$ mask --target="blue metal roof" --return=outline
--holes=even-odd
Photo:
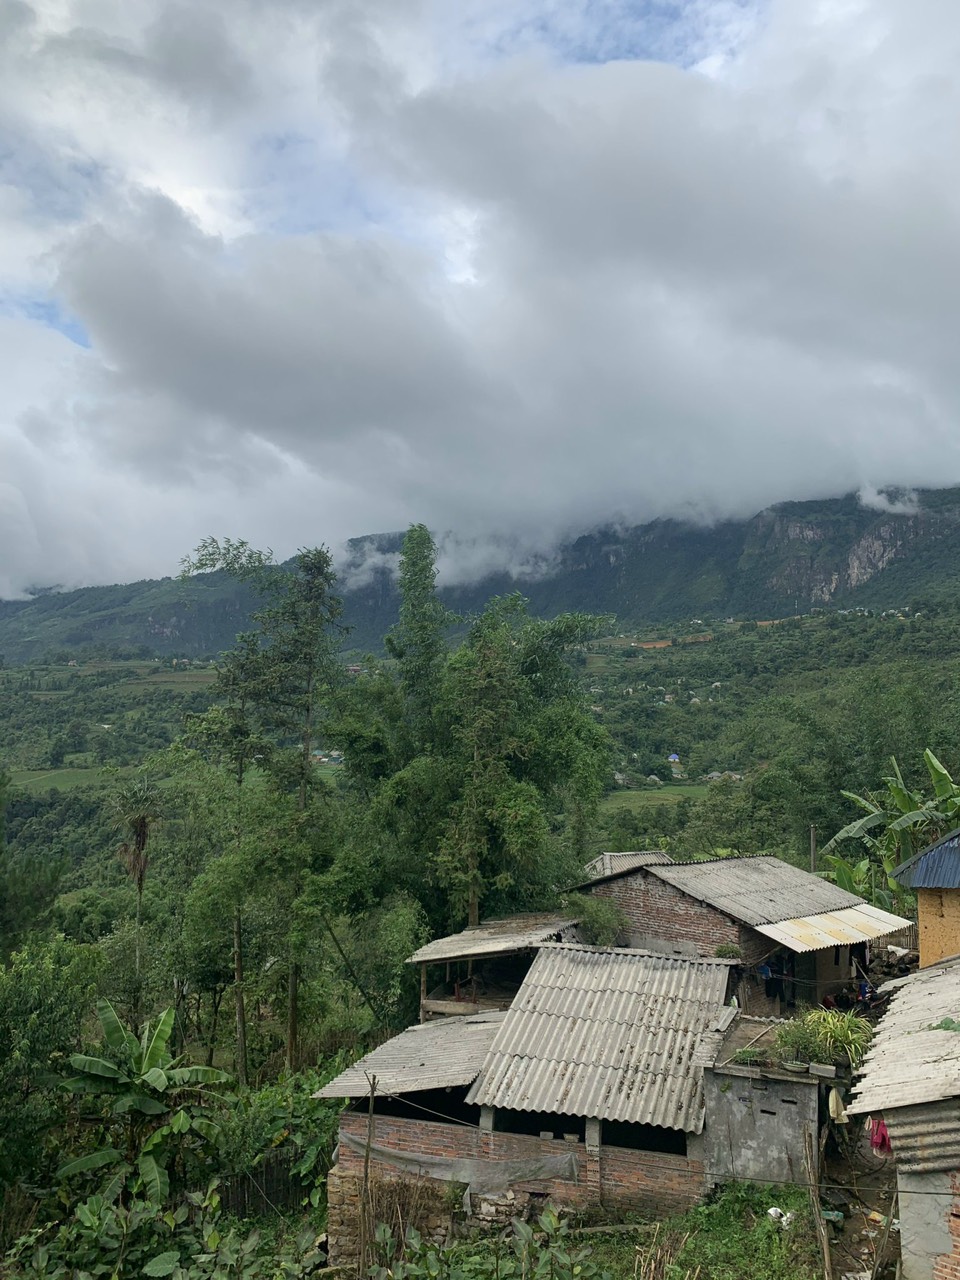
[[[893,877],[906,888],[915,890],[929,888],[951,889],[960,888],[960,828],[957,828],[910,858],[893,872]]]

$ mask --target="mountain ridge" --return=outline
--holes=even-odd
[[[476,613],[491,596],[518,590],[528,597],[533,612],[545,616],[568,610],[616,614],[622,626],[662,624],[702,615],[765,618],[830,606],[892,607],[956,594],[960,581],[960,488],[918,492],[915,510],[879,510],[863,505],[853,493],[841,498],[777,504],[743,520],[726,520],[704,527],[668,517],[632,527],[602,526],[560,545],[538,577],[501,570],[440,589],[445,603],[458,614]],[[189,580],[166,578],[64,591],[44,590],[25,600],[0,601],[0,654],[11,663],[38,661],[52,650],[78,657],[115,650],[150,655],[209,656],[229,647],[246,624],[255,601],[249,589],[218,573]],[[350,649],[378,650],[384,633],[396,618],[397,596],[392,568],[403,534],[398,532],[351,539],[342,566],[346,622],[352,627]]]

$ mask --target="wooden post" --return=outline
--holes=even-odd
[[[897,1212],[899,1189],[894,1194],[893,1199],[887,1211],[886,1221],[880,1245],[875,1254],[869,1280],[875,1280],[878,1273],[883,1263],[883,1258],[889,1237],[892,1222]]]
[[[810,871],[815,874],[817,870],[817,843],[816,828],[815,824],[811,824],[809,833],[810,849]]]
[[[374,1106],[377,1083],[377,1076],[367,1076],[370,1087],[368,1109],[367,1130],[364,1157],[360,1204],[358,1254],[358,1275],[363,1276],[367,1274],[370,1262],[369,1252],[372,1235],[371,1210],[369,1180],[369,1170],[374,1130]]]
[[[824,1280],[832,1280],[832,1264],[829,1237],[820,1204],[818,1174],[815,1167],[813,1138],[808,1129],[804,1134],[804,1153],[811,1207],[822,1256],[824,1272]]]

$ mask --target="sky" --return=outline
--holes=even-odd
[[[52,583],[71,586],[167,574],[206,535],[239,537],[278,553],[422,522],[458,534],[443,564],[448,581],[500,562],[542,564],[557,540],[598,526],[672,515],[699,521],[748,515],[773,502],[861,492],[870,504],[882,487],[960,483],[960,155],[960,5],[952,0],[440,0],[0,0],[0,598]]]

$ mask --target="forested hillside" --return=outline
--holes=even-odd
[[[567,612],[542,621],[518,595],[494,597],[469,620],[453,614],[435,590],[434,544],[420,525],[407,534],[399,572],[399,609],[378,646],[384,656],[349,663],[343,655],[345,616],[329,554],[306,550],[283,568],[242,544],[205,542],[189,566],[223,597],[248,600],[247,630],[216,663],[182,658],[79,659],[62,654],[0,672],[3,838],[0,853],[0,1177],[3,1247],[38,1219],[62,1257],[80,1250],[101,1261],[112,1231],[130,1231],[146,1263],[165,1256],[153,1211],[131,1225],[131,1207],[195,1188],[198,1219],[221,1238],[217,1205],[201,1195],[207,1180],[260,1169],[279,1146],[308,1198],[320,1204],[337,1112],[308,1095],[344,1061],[414,1018],[418,991],[405,958],[428,937],[488,915],[569,905],[584,862],[599,851],[663,846],[678,858],[765,851],[805,861],[811,823],[823,844],[853,815],[841,791],[876,789],[897,754],[908,786],[922,783],[925,747],[956,768],[960,713],[953,672],[960,652],[960,612],[950,603],[886,611],[828,611],[778,622],[687,622],[628,630],[608,617]],[[123,1121],[101,1080],[126,1053],[122,1088],[151,1114],[171,1113],[158,1088],[169,1067],[196,1091],[175,1132]],[[101,1219],[63,1218],[63,1204],[84,1208],[107,1187],[115,1197]],[[156,1038],[160,1075],[152,1075],[124,1024]],[[291,1276],[302,1274],[294,1238],[270,1248],[263,1276],[281,1251]],[[878,863],[857,888],[882,898],[886,878]],[[191,1249],[188,1220],[165,1229],[177,1248]],[[23,1276],[32,1238],[23,1237],[9,1273]],[[602,912],[586,919],[598,939],[611,936]],[[68,1054],[81,1073],[62,1088]]]
[[[576,610],[615,614],[625,626],[705,617],[769,619],[825,606],[899,607],[928,600],[943,603],[957,594],[960,575],[960,489],[922,492],[915,513],[882,512],[862,506],[853,494],[837,500],[782,504],[747,520],[700,526],[669,519],[626,529],[618,526],[586,533],[545,559],[540,573],[516,578],[505,572],[440,591],[445,605],[461,614],[477,613],[491,596],[521,590],[539,617]],[[212,657],[230,646],[254,607],[249,587],[221,573],[184,580],[175,578],[62,592],[46,591],[29,600],[0,602],[0,654],[8,664],[36,663],[50,656],[116,658],[165,656]],[[349,544],[339,569],[344,602],[345,646],[359,652],[380,651],[383,635],[396,619],[398,600],[394,570],[401,534],[356,539]]]

